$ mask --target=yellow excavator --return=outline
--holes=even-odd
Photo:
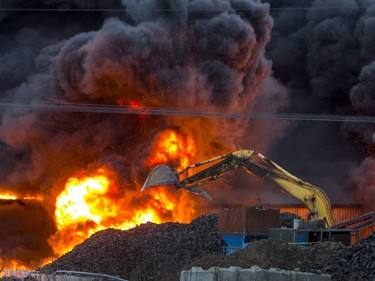
[[[327,228],[334,226],[335,222],[330,201],[325,192],[321,189],[294,176],[266,157],[254,150],[239,150],[234,152],[222,155],[188,166],[179,172],[175,169],[164,165],[159,165],[154,168],[148,176],[142,188],[142,191],[150,187],[172,185],[200,195],[208,199],[212,199],[209,195],[199,187],[217,179],[225,172],[239,168],[245,169],[245,171],[277,186],[304,204],[310,212],[307,220],[313,222]]]

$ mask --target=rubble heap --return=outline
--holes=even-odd
[[[179,280],[179,272],[183,269],[189,269],[193,266],[198,266],[204,269],[214,266],[224,267],[235,266],[246,268],[256,265],[264,269],[277,268],[288,270],[298,270],[307,272],[331,274],[333,281],[340,280],[375,280],[375,238],[374,234],[350,247],[337,243],[331,242],[317,243],[308,247],[302,247],[291,245],[281,241],[269,240],[252,241],[245,249],[240,250],[229,256],[223,256],[224,242],[218,234],[218,215],[201,216],[189,224],[171,223],[159,224],[148,223],[127,231],[110,229],[98,232],[66,254],[38,271],[42,273],[52,273],[57,270],[69,270],[99,273],[120,277],[131,281],[140,280],[161,280],[166,281]]]
[[[371,233],[367,238],[361,240],[357,243],[340,251],[333,259],[327,261],[326,265],[323,269],[326,273],[332,275],[332,280],[375,280],[375,233]]]
[[[224,244],[217,232],[218,226],[218,215],[210,215],[197,218],[189,224],[171,223],[158,224],[148,223],[126,231],[109,229],[98,232],[55,261],[38,270],[42,273],[52,273],[57,270],[67,270],[100,273],[131,280],[179,280],[179,271],[184,265],[208,253],[222,253]]]
[[[284,213],[280,213],[280,216],[281,226],[285,227],[292,228],[294,224],[294,219],[301,219],[301,217],[295,214],[288,212],[282,212]]]
[[[277,268],[287,270],[310,272],[319,274],[323,273],[328,260],[334,259],[339,252],[346,248],[341,243],[331,242],[317,243],[307,247],[291,245],[282,241],[274,240],[259,240],[251,242],[245,249],[238,250],[233,254],[229,256],[208,255],[189,264],[185,265],[184,269],[189,269],[194,266],[201,267],[207,269],[213,266],[227,267],[234,266],[245,268],[249,268],[254,265],[256,265],[264,269]],[[346,280],[344,279],[336,279],[339,280]]]

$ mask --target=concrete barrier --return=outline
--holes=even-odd
[[[200,267],[193,267],[189,270],[180,271],[180,281],[251,281],[262,281],[266,280],[271,281],[331,281],[331,276],[324,274],[317,274],[295,271],[290,271],[273,268],[266,270],[256,266],[252,266],[251,268],[243,269],[240,267],[230,267],[228,268],[212,267],[207,270],[204,270]]]

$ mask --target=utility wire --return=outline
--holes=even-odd
[[[124,8],[114,8],[116,9],[104,8],[0,8],[0,11],[27,11],[50,12],[125,12],[128,10],[125,6]],[[270,7],[269,10],[328,10],[357,9],[366,9],[371,6],[327,6],[325,7]],[[161,12],[170,12],[193,11],[197,11],[222,12],[228,10],[216,9],[196,9],[187,7],[186,9],[170,8],[147,8],[142,10]],[[255,9],[247,8],[236,8],[232,7],[233,10],[238,11],[252,11]]]
[[[372,123],[375,123],[375,116],[332,115],[309,114],[291,113],[267,113],[257,112],[259,113],[241,112],[211,111],[175,108],[155,107],[148,107],[136,108],[128,106],[104,105],[95,104],[69,103],[61,103],[38,101],[22,101],[2,100],[0,102],[0,108],[4,108],[6,110],[24,109],[34,111],[55,111],[66,112],[89,113],[114,114],[154,115],[163,116],[192,117],[209,117],[218,118],[241,119],[263,119],[286,120],[315,121],[338,122]]]

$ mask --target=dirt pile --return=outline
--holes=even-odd
[[[70,252],[62,256],[52,263],[47,265],[40,270],[41,273],[52,273],[57,270],[69,270],[99,273],[115,276],[131,280],[178,280],[180,270],[184,265],[209,253],[222,254],[224,243],[217,232],[218,226],[218,215],[211,215],[197,218],[190,224],[171,223],[159,224],[148,223],[127,231],[108,229],[95,234],[85,241],[77,246]]]
[[[179,272],[183,269],[189,269],[193,266],[197,266],[207,269],[213,266],[227,267],[232,266],[238,266],[246,268],[256,265],[264,269],[273,268],[332,274],[332,280],[375,280],[375,238],[374,234],[350,247],[344,246],[340,243],[324,242],[308,247],[301,247],[290,245],[281,241],[267,240],[252,241],[248,247],[229,256],[223,256],[224,242],[218,234],[218,215],[212,215],[199,217],[190,224],[169,223],[157,225],[152,223],[145,224],[127,231],[109,229],[97,233],[75,248],[52,263],[38,270],[42,273],[52,273],[57,270],[68,270],[94,272],[115,276],[130,280],[161,280],[165,281],[179,280]]]

